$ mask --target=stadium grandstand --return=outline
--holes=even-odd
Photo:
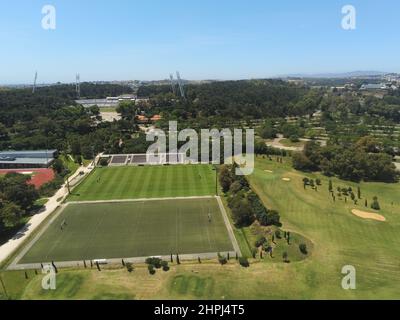
[[[6,151],[0,152],[0,169],[13,169],[36,168],[49,168],[54,161],[58,156],[58,150],[38,150],[36,151]]]
[[[181,153],[171,153],[173,154],[165,153],[160,154],[127,154],[123,155],[119,154],[113,155],[103,155],[102,158],[109,159],[109,166],[126,166],[130,165],[134,166],[153,165],[164,165],[168,164],[172,165],[177,164],[183,164],[187,163],[185,160],[185,154]]]

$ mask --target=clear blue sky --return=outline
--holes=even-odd
[[[66,0],[0,0],[0,83],[21,83],[32,82],[35,70],[39,70],[39,82],[72,82],[76,72],[80,72],[82,81],[88,80],[163,79],[176,70],[180,70],[185,79],[232,79],[266,77],[291,73],[318,73],[368,70],[400,72],[400,52],[399,25],[400,1],[396,0],[239,0]],[[41,28],[41,9],[44,4],[53,4],[57,10],[57,30],[47,32]],[[353,4],[357,10],[357,30],[347,32],[341,28],[342,5]]]

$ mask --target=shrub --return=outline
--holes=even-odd
[[[308,253],[307,247],[306,244],[303,243],[299,245],[300,252],[304,254],[305,255],[309,254]]]
[[[163,270],[164,271],[166,272],[170,270],[168,269],[170,269],[167,261],[161,261],[161,266]]]
[[[132,263],[129,263],[129,262],[125,264],[126,267],[128,272],[130,273],[134,271],[134,267],[133,267]]]
[[[148,266],[148,270],[151,275],[154,275],[156,272],[154,265],[150,264]]]
[[[218,260],[221,265],[223,265],[227,264],[228,261],[226,257],[221,255],[222,254],[218,254]]]
[[[282,238],[281,233],[281,231],[280,230],[276,230],[275,232],[275,236],[277,239],[281,239]]]
[[[380,205],[377,197],[375,196],[373,199],[373,203],[371,204],[371,208],[375,210],[380,210]]]
[[[163,266],[161,264],[162,260],[160,258],[150,257],[151,258],[147,258],[145,262],[147,263],[145,264],[152,265],[156,268],[159,269]]]
[[[263,250],[268,253],[270,253],[272,249],[272,247],[267,243],[266,242],[263,246]]]
[[[240,257],[239,260],[239,264],[243,267],[247,268],[251,265],[250,264],[247,258],[243,257]]]
[[[267,242],[267,240],[264,236],[260,236],[256,241],[255,243],[255,247],[259,247],[263,245]]]
[[[108,159],[106,158],[101,158],[99,162],[99,165],[104,167],[107,166],[108,166]]]

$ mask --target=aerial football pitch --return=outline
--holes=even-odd
[[[27,251],[17,264],[43,263],[54,261],[60,262],[105,259],[113,259],[183,254],[199,254],[234,251],[223,216],[216,197],[200,198],[111,202],[93,203],[69,203],[53,220]]]
[[[97,168],[84,182],[74,189],[73,193],[69,198],[70,201],[83,201],[104,200],[127,199],[156,198],[200,196],[210,196],[216,194],[216,172],[212,165],[172,165],[170,166],[156,166],[134,167],[129,166],[117,167]]]
[[[204,165],[191,165],[187,166],[133,167],[102,168],[96,169],[83,183],[74,190],[68,202],[60,208],[29,244],[25,246],[13,263],[12,268],[17,267],[28,268],[34,264],[53,262],[76,263],[84,260],[145,258],[151,256],[187,255],[195,259],[199,256],[205,257],[219,253],[240,253],[227,216],[221,200],[215,196],[215,173],[212,166]]]

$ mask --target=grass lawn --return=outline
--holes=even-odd
[[[306,174],[293,170],[289,162],[282,165],[275,162],[257,158],[255,172],[250,178],[251,183],[268,207],[276,209],[281,213],[284,229],[295,232],[311,240],[314,245],[312,256],[305,264],[289,265],[286,271],[279,274],[282,279],[293,273],[297,274],[295,280],[301,293],[301,298],[313,297],[318,298],[369,298],[394,299],[400,296],[400,232],[400,184],[370,183],[360,183],[362,198],[356,206],[349,198],[346,204],[344,199],[334,202],[328,191],[329,179],[319,174]],[[378,213],[386,217],[387,221],[383,222],[362,219],[353,215],[350,210],[355,209],[373,212],[373,210],[364,206],[365,198],[371,204],[373,196],[378,196],[382,210]],[[346,293],[341,287],[341,268],[346,265],[353,265],[357,271],[357,289]],[[320,178],[322,183],[317,192],[309,188],[304,191],[302,179],[306,176],[313,179]],[[332,180],[334,191],[338,187],[351,187],[356,191],[358,184],[333,178]],[[294,293],[282,291],[288,298]],[[289,182],[281,180],[289,177]]]
[[[279,142],[284,146],[289,147],[304,147],[305,143],[304,141],[293,142],[289,139],[283,139]]]
[[[61,159],[64,165],[64,166],[68,168],[70,172],[65,179],[68,177],[72,176],[78,169],[79,168],[79,164],[75,163],[71,158],[69,155],[60,155],[60,159]]]
[[[116,112],[117,107],[103,107],[105,108],[100,108],[100,113],[105,112]]]
[[[318,174],[306,174],[293,170],[288,159],[282,164],[258,157],[256,161],[256,168],[249,180],[267,206],[280,212],[283,224],[282,229],[291,231],[294,236],[299,235],[313,244],[311,255],[306,259],[285,264],[279,259],[273,261],[267,257],[263,260],[251,260],[251,268],[241,268],[232,258],[228,265],[222,267],[215,261],[199,264],[195,262],[185,263],[179,266],[173,265],[170,272],[159,272],[154,276],[150,276],[144,267],[138,266],[133,273],[128,273],[126,269],[108,270],[101,272],[86,270],[62,270],[58,276],[59,286],[55,292],[44,292],[41,288],[41,276],[26,281],[21,297],[29,299],[100,299],[104,298],[127,299],[297,299],[398,299],[400,295],[400,184],[368,183],[361,183],[362,198],[357,206],[348,201],[338,200],[334,203],[328,192],[328,178]],[[353,208],[374,212],[364,206],[364,199],[370,200],[377,195],[382,209],[379,213],[386,217],[387,221],[383,222],[362,219],[351,214]],[[341,271],[344,265],[353,265],[357,272],[357,290],[342,290],[341,283],[344,276]],[[322,183],[317,192],[309,188],[304,190],[302,180],[305,176],[315,179],[320,178]],[[356,188],[357,184],[332,178],[334,188],[339,186]],[[243,233],[251,236],[253,231],[247,227]],[[289,260],[293,253],[289,249]],[[243,231],[235,230],[237,235]],[[284,182],[282,178],[291,178]]]
[[[69,197],[68,201],[84,201],[101,200],[124,199],[153,198],[215,195],[215,173],[212,166],[208,165],[172,165],[174,166],[116,167],[98,168],[81,184],[73,191],[73,195]]]
[[[69,204],[22,259],[19,263],[36,263],[54,261],[80,261],[84,260],[138,257],[143,257],[157,255],[206,253],[234,251],[216,199],[167,200],[112,203],[78,204]],[[64,220],[67,224],[62,231],[60,226]],[[208,219],[209,211],[212,215],[212,223]]]

